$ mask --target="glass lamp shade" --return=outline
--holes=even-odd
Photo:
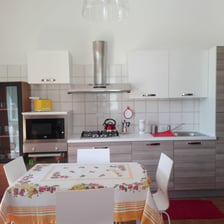
[[[83,17],[89,19],[89,20],[100,21],[120,21],[126,17],[127,17],[129,9],[128,2],[128,0],[84,0],[83,2],[83,6],[82,13]]]

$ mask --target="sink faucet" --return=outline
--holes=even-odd
[[[177,129],[184,125],[186,123],[181,123],[179,124],[175,127],[171,129],[172,132]]]

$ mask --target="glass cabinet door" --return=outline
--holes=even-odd
[[[17,86],[0,86],[0,158],[3,159],[12,159],[18,156],[19,154],[19,126],[18,122],[19,118],[18,111]]]

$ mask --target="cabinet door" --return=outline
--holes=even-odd
[[[163,152],[171,158],[173,158],[173,141],[163,141],[159,142],[155,141],[152,141],[148,142],[133,142],[132,145],[132,161],[134,162],[138,162],[141,164],[147,169],[148,175],[152,181],[150,187],[152,190],[156,190],[156,183],[155,176],[160,156],[161,152]],[[169,184],[169,189],[173,189],[173,175],[172,173],[171,178]]]
[[[69,55],[68,51],[37,51],[39,52],[34,52],[29,55],[28,58],[28,82],[34,84],[38,84],[45,83],[43,84],[62,83],[70,83],[70,74]]]
[[[30,88],[28,84],[24,82],[0,82],[0,156],[1,160],[6,160],[13,159],[18,156],[22,154],[23,129],[22,125],[22,118],[21,113],[23,112],[30,111],[30,102],[29,98],[30,94]]]
[[[175,186],[175,190],[192,190],[211,189],[215,189],[215,157],[216,141],[174,141],[174,172]]]
[[[128,60],[128,73],[129,81],[133,88],[130,94],[130,97],[137,98],[167,98],[168,96],[168,51],[161,51],[155,50],[157,51],[139,51],[130,53]]]
[[[207,97],[208,91],[208,50],[171,50],[169,53],[169,97]]]
[[[224,141],[217,141],[216,150],[216,188],[219,189],[223,189],[224,187],[224,150],[223,152],[224,145]]]
[[[77,149],[94,148],[103,148],[107,147],[110,148],[110,161],[113,162],[131,162],[131,143],[127,142],[116,142],[112,143],[106,142],[105,143],[101,142],[102,143],[74,143],[68,144],[68,162],[77,162]]]

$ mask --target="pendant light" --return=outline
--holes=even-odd
[[[83,0],[83,6],[82,13],[83,17],[92,21],[120,21],[127,17],[128,16],[129,8],[128,0]]]

